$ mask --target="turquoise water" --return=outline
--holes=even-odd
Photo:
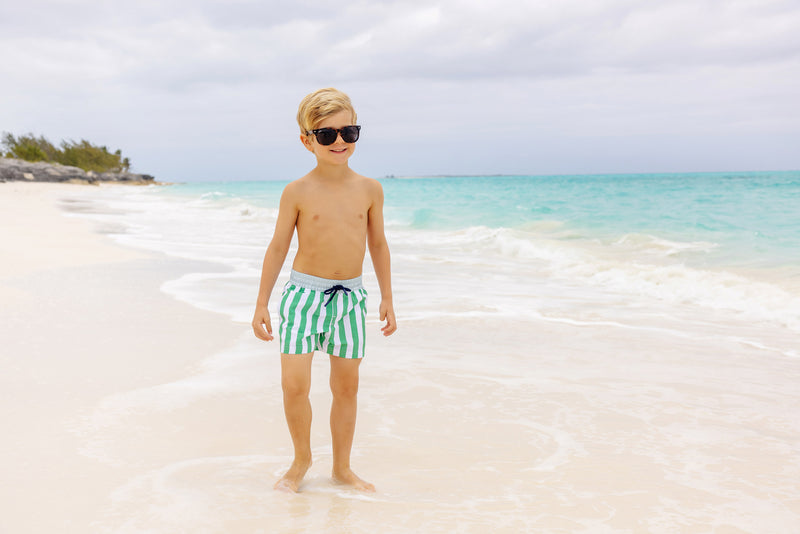
[[[718,266],[767,268],[800,266],[800,171],[783,172],[563,176],[489,176],[383,179],[386,222],[391,227],[417,230],[450,231],[475,227],[504,228],[530,232],[564,240],[595,240],[607,246],[639,235],[685,245],[683,259],[692,264],[709,264]],[[171,187],[168,193],[192,198],[213,193],[217,200],[244,199],[260,207],[276,207],[284,182],[230,182],[184,184]]]
[[[792,342],[800,326],[800,172],[565,176],[489,176],[384,179],[386,231],[391,250],[395,296],[407,319],[490,315],[533,320],[546,316],[568,322],[605,321],[637,327],[659,327],[672,320],[679,332],[711,317],[734,333],[749,325],[772,325]],[[169,284],[169,292],[200,307],[228,313],[238,321],[249,322],[264,253],[276,223],[280,196],[286,182],[189,183],[107,191],[108,213],[96,215],[125,230],[115,237],[126,244],[176,256],[224,264],[232,272],[196,273]],[[364,263],[365,278],[375,291],[369,258]],[[290,251],[281,276],[287,277],[294,249]],[[778,351],[795,354],[794,348]]]
[[[708,258],[733,264],[786,265],[800,263],[800,173],[744,173],[736,174],[560,176],[536,177],[473,177],[384,181],[388,214],[406,218],[405,222],[416,228],[464,228],[478,224],[490,227],[534,228],[543,221],[557,221],[564,237],[591,238],[610,241],[632,233],[652,235],[673,241],[714,243],[719,249]]]

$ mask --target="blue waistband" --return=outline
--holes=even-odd
[[[290,276],[289,282],[297,286],[319,291],[324,291],[336,286],[341,286],[353,290],[363,288],[362,280],[361,276],[352,279],[344,280],[327,279],[310,275],[292,270]]]

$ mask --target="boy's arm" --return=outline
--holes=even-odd
[[[381,328],[384,336],[388,336],[395,332],[397,328],[393,305],[391,278],[391,267],[390,254],[384,231],[383,206],[384,197],[382,187],[376,180],[373,184],[374,189],[372,205],[368,213],[367,239],[371,257],[381,293],[381,301],[379,309],[379,316],[381,321],[386,320],[386,325]]]
[[[280,202],[279,212],[274,233],[264,257],[256,307],[252,324],[255,335],[261,340],[269,341],[273,339],[271,322],[268,307],[269,299],[289,249],[297,220],[298,210],[293,184],[289,184],[283,191]]]

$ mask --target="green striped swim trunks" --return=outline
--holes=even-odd
[[[279,335],[282,354],[304,354],[319,350],[331,355],[344,358],[364,358],[366,308],[367,292],[363,287],[360,277],[348,280],[330,280],[309,275],[292,270],[289,281],[285,286],[281,298]]]

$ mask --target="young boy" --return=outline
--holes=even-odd
[[[330,355],[330,382],[333,398],[330,417],[333,451],[333,480],[363,491],[374,491],[374,486],[358,477],[349,466],[357,412],[358,369],[364,354],[366,303],[366,292],[361,283],[362,266],[368,244],[381,294],[379,318],[387,323],[381,329],[385,337],[397,330],[392,300],[389,250],[384,233],[382,188],[379,182],[356,173],[347,166],[360,132],[349,96],[329,87],[307,95],[301,102],[297,117],[303,145],[316,157],[317,165],[310,173],[286,186],[281,197],[276,229],[265,255],[256,308],[252,324],[256,337],[266,341],[273,339],[268,302],[289,248],[296,227],[298,236],[298,247],[290,278],[282,293],[279,330],[284,410],[294,448],[294,459],[290,468],[275,485],[276,489],[295,493],[312,462],[310,445],[311,409],[309,398],[312,356],[317,349]]]

